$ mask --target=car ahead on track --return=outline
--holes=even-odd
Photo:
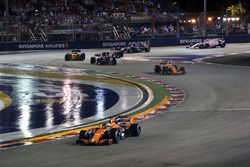
[[[102,65],[116,65],[117,63],[116,57],[115,57],[109,52],[103,52],[100,54],[95,54],[95,56],[90,58],[90,62],[91,64]]]
[[[159,74],[166,75],[182,75],[186,73],[185,70],[185,68],[183,67],[178,68],[176,65],[169,61],[164,61],[160,62],[160,64],[155,65],[154,70],[154,72]]]
[[[111,57],[120,58],[124,56],[124,53],[123,52],[118,50],[119,51],[115,50],[110,53],[111,55]]]
[[[147,40],[147,42],[135,42],[131,43],[127,46],[122,48],[118,47],[114,49],[115,51],[125,53],[135,53],[146,52],[150,52],[150,44]]]
[[[210,48],[214,48],[220,46],[218,47],[224,48],[226,44],[224,39],[222,38],[216,38],[212,39],[205,39],[201,42],[197,43],[190,43],[187,47],[187,48],[198,49]]]
[[[102,124],[100,128],[93,128],[89,130],[81,130],[79,134],[79,139],[75,140],[78,145],[79,143],[88,145],[91,144],[95,145],[104,144],[113,144],[118,143],[122,140],[128,137],[133,136],[139,136],[141,132],[141,128],[139,124],[134,121],[134,119],[127,117],[122,118],[118,117],[113,117],[108,121],[110,122]]]
[[[81,50],[77,49],[76,49],[72,50],[72,51],[73,52],[65,54],[65,61],[81,61],[85,60],[85,53],[81,53]]]

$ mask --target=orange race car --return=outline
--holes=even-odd
[[[113,117],[108,121],[110,122],[102,124],[100,128],[93,128],[89,130],[81,130],[79,135],[79,139],[75,142],[77,143],[88,144],[106,144],[119,143],[119,141],[125,139],[126,137],[133,136],[139,136],[141,132],[141,128],[139,124],[135,123],[134,119],[127,117],[122,118],[120,117]]]
[[[171,75],[173,74],[178,75],[182,75],[186,73],[185,70],[185,68],[184,67],[180,67],[178,70],[178,68],[175,64],[170,61],[161,61],[159,64],[155,65],[154,70],[155,73],[160,73],[164,75]]]

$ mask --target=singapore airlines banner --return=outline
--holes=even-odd
[[[18,44],[18,48],[19,50],[26,49],[65,49],[69,48],[69,44],[67,43],[40,43],[36,44],[35,42],[35,44],[29,43],[24,44],[26,43],[22,44]]]
[[[106,48],[123,47],[127,46],[132,43],[140,43],[149,42],[150,40],[150,44],[152,47],[163,46],[171,46],[186,45],[192,42],[200,42],[205,38],[199,37],[183,37],[179,38],[171,37],[167,37],[165,38],[156,38],[148,40],[149,39],[141,40],[135,40],[107,41],[80,41],[58,42],[20,42],[0,43],[0,51],[11,51],[16,50],[14,51],[23,50],[44,50],[65,49],[80,49],[101,48]],[[239,43],[250,42],[250,35],[245,35],[223,36],[224,40],[225,38],[226,43]],[[215,38],[221,38],[219,37],[205,37],[210,39]]]

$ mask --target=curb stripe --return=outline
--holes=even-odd
[[[137,78],[143,80],[144,80],[155,83],[155,84],[162,85],[169,93],[170,91],[170,96],[165,96],[159,103],[152,107],[140,113],[130,116],[132,118],[139,122],[156,116],[164,112],[169,111],[169,107],[170,108],[177,105],[181,102],[182,102],[185,96],[184,95],[183,91],[175,86],[171,85],[147,78],[138,77],[134,76],[129,76],[132,77]],[[67,137],[74,137],[78,135],[81,130],[85,130],[98,127],[101,125],[99,123],[98,125],[94,125],[86,127],[69,130],[63,132],[59,132],[47,135],[35,137],[18,141],[16,141],[0,144],[0,148],[8,148],[15,147],[37,143],[56,140],[63,139]]]

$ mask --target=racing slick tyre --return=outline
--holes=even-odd
[[[184,67],[180,67],[179,71],[181,74],[185,74],[186,72],[185,73],[185,68]]]
[[[111,64],[114,65],[118,64],[117,63],[116,58],[112,58],[111,60]]]
[[[155,73],[160,73],[162,71],[160,66],[159,65],[155,65],[154,70]]]
[[[65,61],[69,61],[70,59],[70,54],[66,54],[65,57]]]
[[[120,57],[124,57],[124,56],[123,52],[120,52]]]
[[[120,139],[121,141],[121,137],[120,130],[118,129],[111,129],[111,137],[113,141],[113,143],[116,143],[114,144],[119,143]]]
[[[145,49],[146,52],[150,52],[150,48],[149,47]]]
[[[89,139],[89,132],[88,134],[86,130],[81,130],[79,134],[79,140],[84,139]]]
[[[86,130],[81,130],[79,134],[79,138],[76,140],[76,144],[82,143],[81,142],[81,140],[84,139],[89,139],[89,135]]]
[[[91,57],[90,60],[90,64],[95,64],[96,62],[96,58],[95,57]]]
[[[83,54],[80,54],[80,60],[83,60],[81,61],[85,60],[85,53],[81,53]]]
[[[220,44],[220,47],[223,48],[225,47],[225,44]]]
[[[141,132],[141,128],[139,124],[135,123],[136,124],[132,124],[129,129],[131,136],[139,136]]]

